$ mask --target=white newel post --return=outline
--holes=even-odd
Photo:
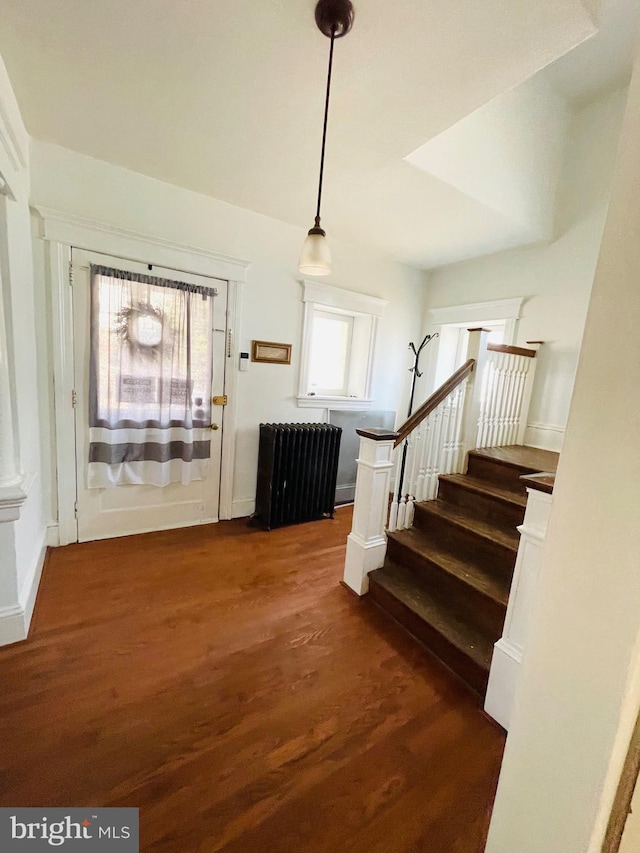
[[[387,544],[385,530],[389,501],[391,471],[393,467],[392,455],[397,434],[384,429],[365,429],[357,431],[361,438],[359,452],[352,530],[348,537],[343,582],[359,596],[366,594],[369,588],[368,573],[383,566]]]
[[[520,421],[517,436],[516,443],[520,445],[524,443],[525,435],[527,427],[529,411],[532,398],[538,358],[536,357],[532,359],[526,378],[520,415]],[[544,341],[527,341],[527,348],[535,350],[537,354]]]
[[[485,702],[485,711],[508,731],[520,667],[522,661],[529,619],[535,600],[541,556],[552,503],[552,494],[533,487],[527,488],[528,498],[524,521],[518,528],[521,536],[502,636],[495,644]]]
[[[466,359],[474,359],[476,363],[473,371],[469,377],[465,399],[462,428],[462,459],[465,460],[469,451],[477,448],[477,436],[482,404],[482,382],[488,355],[487,347],[489,332],[481,328],[468,329],[469,335]]]

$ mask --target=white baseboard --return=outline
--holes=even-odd
[[[522,656],[522,652],[502,638],[495,643],[484,707],[485,712],[500,724],[505,730],[509,730],[510,720]]]
[[[527,425],[524,441],[525,445],[557,452],[561,451],[563,442],[565,429],[559,425],[538,423],[532,423]]]
[[[255,497],[242,499],[232,501],[232,518],[241,518],[251,516],[255,511]]]
[[[11,606],[0,608],[0,646],[8,645],[25,639],[27,634],[24,609],[19,605]]]
[[[26,577],[19,595],[19,603],[8,607],[0,608],[0,646],[14,643],[26,639],[28,635],[46,555],[48,534],[46,527],[42,534],[40,545],[36,550],[36,558]]]
[[[336,486],[335,504],[340,505],[353,502],[355,494],[355,483],[351,484],[341,485]]]
[[[25,639],[28,634],[35,605],[47,551],[47,538],[48,530],[46,528],[35,564],[26,579],[21,592],[20,601],[24,611],[25,633]]]
[[[46,543],[47,547],[60,547],[59,527],[58,523],[52,523],[47,524]]]

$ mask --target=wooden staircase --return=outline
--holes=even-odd
[[[517,526],[523,522],[527,492],[520,479],[522,475],[540,472],[555,472],[559,454],[523,446],[477,449],[468,453],[467,474],[440,475],[437,499],[416,504],[413,528],[388,533],[388,544],[384,567],[369,574],[369,597],[400,623],[444,663],[481,695],[485,694],[494,644],[501,636],[519,541]]]

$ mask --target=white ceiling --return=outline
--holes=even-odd
[[[313,223],[328,42],[316,29],[313,20],[314,0],[108,0],[2,0],[0,47],[31,135],[306,228]],[[532,225],[460,189],[460,182],[445,180],[410,164],[404,158],[498,96],[518,86],[597,31],[587,10],[593,0],[398,0],[355,0],[356,20],[351,35],[337,43],[323,203],[323,223],[329,236],[369,244],[411,264],[428,267],[534,240]],[[572,101],[584,100],[628,73],[632,44],[630,22],[638,17],[633,0],[606,0],[601,33],[545,72],[557,92]]]

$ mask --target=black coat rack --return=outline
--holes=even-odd
[[[413,373],[410,399],[408,408],[407,419],[412,415],[415,394],[416,382],[423,374],[419,371],[419,362],[421,353],[425,346],[432,340],[439,336],[438,332],[431,334],[427,334],[417,348],[412,341],[409,345],[409,349],[414,353],[414,365],[409,370]],[[408,448],[408,436],[403,443],[402,459],[398,483],[396,502],[400,504],[405,471]]]

